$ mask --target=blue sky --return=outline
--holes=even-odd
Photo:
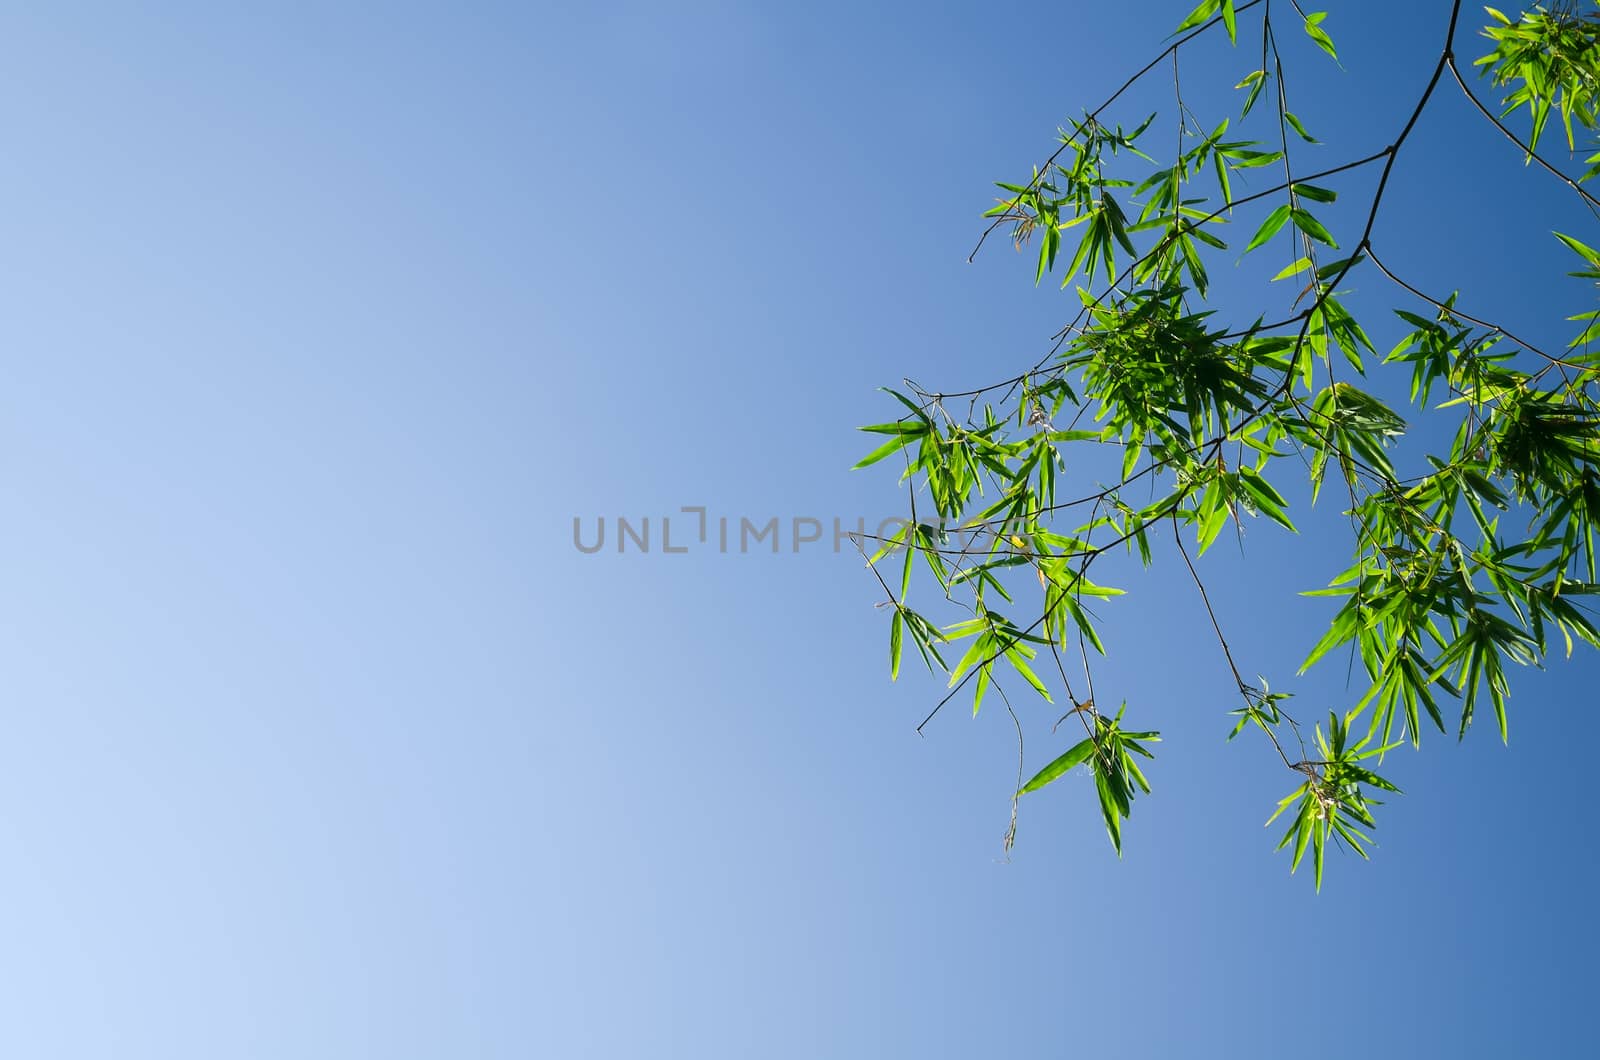
[[[874,583],[847,549],[738,554],[579,554],[571,520],[665,515],[698,504],[715,516],[878,520],[903,510],[891,475],[845,471],[866,448],[853,426],[893,416],[877,388],[908,375],[945,389],[989,382],[1035,360],[1072,303],[1002,245],[965,264],[996,180],[1025,176],[1056,128],[1155,52],[1183,5],[1082,5],[1025,14],[969,5],[487,5],[19,7],[0,15],[5,387],[0,387],[0,538],[6,549],[0,757],[0,1052],[18,1057],[966,1057],[1004,1052],[1110,1056],[1573,1055],[1594,984],[1587,730],[1598,670],[1593,656],[1516,677],[1509,748],[1486,725],[1389,760],[1405,795],[1382,808],[1374,863],[1334,858],[1319,896],[1259,825],[1287,787],[1262,745],[1224,742],[1230,685],[1181,570],[1125,571],[1102,677],[1167,736],[1116,860],[1085,782],[1071,776],[1025,805],[1017,849],[1001,857],[1017,748],[1005,713],[949,711],[914,735],[940,685],[911,667],[891,686]],[[1443,88],[1397,170],[1377,228],[1386,262],[1555,347],[1583,297],[1547,230],[1594,224]],[[1343,72],[1296,39],[1304,117],[1333,163],[1387,144],[1427,77],[1449,5],[1335,4]],[[1333,534],[1288,536],[1252,526],[1248,564],[1220,546],[1205,561],[1242,665],[1296,691],[1307,717],[1347,702],[1339,666],[1289,681],[1327,612],[1295,595],[1341,567]],[[1253,64],[1215,43],[1185,66],[1186,85],[1232,84]],[[1382,311],[1378,279],[1352,281]],[[1030,769],[1058,751],[1031,741]]]

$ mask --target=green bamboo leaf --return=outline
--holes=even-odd
[[[1053,267],[1060,240],[1060,230],[1054,223],[1046,225],[1040,243],[1035,282],[1039,283],[1046,272]]]
[[[1335,617],[1329,629],[1314,647],[1297,672],[1303,674],[1330,650],[1354,638],[1358,632],[1359,617],[1357,611],[1348,604]]]
[[[1317,804],[1315,797],[1309,792],[1302,801],[1301,809],[1294,826],[1295,844],[1291,861],[1291,872],[1297,870],[1312,836],[1316,829],[1315,808]]]
[[[863,426],[856,429],[867,432],[896,435],[911,435],[915,436],[925,434],[929,431],[929,425],[920,421],[915,422],[902,420],[891,423],[887,423]]]
[[[890,388],[884,387],[879,389],[895,398],[900,402],[915,416],[927,423],[928,418],[924,410],[909,398]]]
[[[1285,111],[1284,117],[1288,123],[1302,139],[1310,143],[1320,143],[1320,141],[1308,132],[1298,117],[1291,112]]]
[[[1306,793],[1307,785],[1303,784],[1279,801],[1273,814],[1268,818],[1263,827],[1269,826],[1294,802]],[[1278,850],[1287,843],[1287,835],[1284,841],[1279,843]]]
[[[1259,511],[1292,532],[1299,532],[1285,513],[1287,503],[1267,481],[1251,468],[1243,467],[1240,470],[1240,483]]]
[[[1267,242],[1280,230],[1291,215],[1291,208],[1287,205],[1280,205],[1271,212],[1258,230],[1256,234],[1245,248],[1243,253],[1248,253]]]
[[[1319,825],[1314,825],[1313,843],[1314,849],[1314,874],[1315,888],[1319,893],[1323,877],[1326,829]]]
[[[1226,152],[1234,168],[1239,169],[1255,168],[1271,165],[1282,159],[1282,153],[1277,151],[1268,152],[1240,149],[1234,149]]]
[[[1105,649],[1094,627],[1071,593],[1060,593],[1057,606],[1067,611],[1078,629],[1099,654],[1104,655]],[[1065,643],[1066,631],[1063,625],[1062,632],[1063,643]]]
[[[1095,741],[1091,738],[1086,738],[1058,757],[1040,771],[1018,791],[1018,795],[1034,792],[1044,787],[1075,767],[1088,760],[1095,750]]]
[[[1096,767],[1095,776],[1102,814],[1108,834],[1120,859],[1122,853],[1121,838],[1121,815],[1119,803],[1120,790],[1110,779],[1106,770]]]
[[[1037,675],[1027,664],[1024,657],[1020,651],[1014,648],[1006,652],[1007,659],[1024,679],[1048,702],[1054,702],[1047,687]]]
[[[1600,252],[1578,240],[1561,232],[1553,232],[1556,237],[1575,252],[1597,267],[1600,267]]]
[[[1325,30],[1321,29],[1320,24],[1326,16],[1326,12],[1315,12],[1306,16],[1304,25],[1307,33],[1319,47],[1338,63],[1338,58],[1334,43]]]
[[[1242,108],[1241,117],[1247,116],[1255,101],[1265,80],[1265,70],[1258,69],[1250,73],[1235,86],[1236,90],[1248,89],[1247,96]]]
[[[1187,16],[1174,32],[1180,33],[1199,25],[1209,20],[1218,9],[1223,0],[1203,0],[1200,4]],[[1233,7],[1230,1],[1229,8]]]
[[[954,687],[971,667],[981,659],[985,659],[990,649],[990,634],[986,632],[977,637],[964,654],[951,674],[949,686]]]
[[[1395,793],[1402,794],[1401,789],[1386,779],[1364,768],[1347,765],[1343,767],[1343,771],[1353,778],[1371,786]]]
[[[1337,200],[1337,192],[1314,185],[1302,183],[1296,183],[1292,186],[1296,194],[1318,202],[1328,203]]]
[[[1312,260],[1307,257],[1300,257],[1272,277],[1272,281],[1276,282],[1312,270]]]
[[[852,466],[851,470],[862,469],[879,461],[909,444],[914,436],[908,435],[901,435],[888,441]]]
[[[1306,210],[1297,208],[1289,211],[1295,226],[1308,236],[1333,248],[1337,249],[1337,244],[1328,231],[1317,219]]]
[[[1241,481],[1254,497],[1267,502],[1280,508],[1287,507],[1287,502],[1255,469],[1248,467],[1240,467]]]

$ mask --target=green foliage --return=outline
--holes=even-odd
[[[1483,31],[1495,44],[1495,49],[1475,62],[1486,68],[1495,86],[1512,88],[1503,101],[1503,117],[1526,106],[1531,120],[1530,146],[1535,149],[1552,111],[1560,114],[1569,150],[1576,150],[1573,121],[1592,134],[1598,119],[1596,89],[1600,82],[1600,22],[1569,8],[1547,9],[1541,6],[1523,14],[1515,23],[1495,8],[1485,8],[1495,21]],[[1587,159],[1591,165],[1600,163],[1600,155]]]
[[[1320,889],[1323,873],[1325,849],[1330,841],[1367,859],[1364,844],[1372,842],[1364,830],[1376,827],[1368,806],[1379,804],[1365,792],[1373,788],[1400,794],[1400,788],[1358,763],[1383,754],[1398,744],[1370,748],[1371,733],[1351,744],[1347,721],[1330,712],[1326,734],[1319,725],[1315,737],[1320,756],[1318,761],[1300,763],[1292,768],[1306,776],[1306,780],[1280,801],[1268,825],[1293,806],[1296,813],[1278,845],[1279,850],[1292,846],[1291,872],[1298,868],[1308,847],[1313,851],[1315,885]]]
[[[1538,7],[1513,20],[1491,9],[1482,72],[1505,94],[1499,119],[1482,106],[1454,64],[1458,1],[1425,91],[1395,119],[1393,143],[1374,155],[1307,173],[1293,144],[1319,142],[1290,109],[1271,0],[1204,0],[1181,23],[1168,51],[1175,68],[1186,42],[1221,26],[1231,41],[1258,24],[1262,65],[1238,82],[1240,115],[1204,125],[1180,95],[1173,101],[1179,148],[1162,161],[1152,114],[1130,129],[1101,118],[1121,92],[1063,132],[1056,152],[1023,183],[1002,183],[990,230],[1007,226],[1018,248],[1035,241],[1034,282],[1057,273],[1080,305],[1049,355],[1030,371],[964,394],[891,390],[900,417],[861,429],[882,438],[857,467],[891,460],[911,489],[911,516],[869,556],[890,606],[890,671],[897,677],[907,638],[930,670],[948,675],[947,701],[969,689],[975,715],[989,692],[1010,682],[1050,701],[1063,691],[1085,733],[1017,792],[1033,794],[1079,766],[1092,773],[1108,835],[1118,853],[1134,794],[1151,790],[1139,763],[1158,733],[1128,730],[1095,708],[1094,659],[1105,652],[1095,608],[1122,591],[1090,580],[1100,557],[1120,551],[1151,565],[1168,546],[1177,551],[1200,597],[1240,698],[1231,734],[1257,730],[1298,783],[1272,816],[1293,815],[1281,843],[1296,868],[1309,849],[1320,888],[1326,847],[1345,847],[1366,858],[1377,791],[1398,792],[1372,761],[1432,729],[1464,735],[1481,705],[1492,708],[1501,739],[1508,738],[1511,667],[1539,663],[1556,642],[1568,656],[1578,641],[1600,646],[1587,598],[1597,593],[1594,534],[1600,519],[1600,308],[1576,312],[1570,345],[1555,355],[1406,282],[1380,260],[1378,213],[1389,172],[1447,72],[1488,120],[1595,209],[1583,182],[1600,172],[1600,153],[1574,178],[1536,153],[1548,117],[1559,114],[1571,151],[1600,118],[1600,13]],[[1350,532],[1352,554],[1316,596],[1339,605],[1300,671],[1334,655],[1359,662],[1366,688],[1307,738],[1284,707],[1289,695],[1244,680],[1195,562],[1225,534],[1259,518],[1289,531],[1329,502]],[[1210,297],[1209,262],[1247,257],[1289,240],[1298,254],[1243,323],[1227,324]],[[1358,269],[1394,282],[1403,339],[1381,354],[1346,302],[1345,281]],[[1356,227],[1329,223],[1340,173],[1375,166],[1380,177]],[[932,581],[934,606],[959,608],[960,620],[946,623],[908,605],[918,573]],[[1574,235],[1558,234],[1584,279],[1600,282],[1600,252]],[[1338,61],[1323,15],[1291,9],[1316,46]],[[1527,140],[1500,121],[1526,110]],[[1232,251],[1226,232],[1243,221],[1250,238]],[[1240,196],[1253,171],[1273,186]],[[1268,138],[1242,135],[1253,111]]]
[[[1154,754],[1142,745],[1148,742],[1160,742],[1157,732],[1128,732],[1119,727],[1126,704],[1112,720],[1091,711],[1094,720],[1083,722],[1089,735],[1049,764],[1019,790],[1019,795],[1039,790],[1077,766],[1087,764],[1092,771],[1107,832],[1120,857],[1121,851],[1121,821],[1129,816],[1135,788],[1149,794],[1150,788],[1134,756],[1152,759]]]

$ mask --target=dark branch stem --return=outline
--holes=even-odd
[[[1173,522],[1175,541],[1200,595],[1201,600],[1238,689],[1247,707],[1252,709],[1255,705],[1233,657],[1230,647],[1222,630],[1206,589],[1183,543],[1181,530],[1174,513]],[[1261,726],[1286,766],[1293,767],[1275,735],[1267,727]]]
[[[1398,276],[1383,263],[1369,243],[1366,253],[1376,268],[1386,277],[1404,290],[1441,311],[1461,320],[1486,328],[1507,338],[1550,363],[1582,371],[1590,370],[1583,366],[1571,363],[1548,353],[1502,326],[1466,313],[1427,294]]]
[[[1524,151],[1526,158],[1536,163],[1567,185],[1585,200],[1591,211],[1600,217],[1596,211],[1600,201],[1569,176],[1558,169],[1535,152],[1531,146],[1525,143],[1483,105],[1465,82],[1454,61],[1453,56],[1447,56],[1447,63],[1456,82],[1473,106],[1508,139]]]

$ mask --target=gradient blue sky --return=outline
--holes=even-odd
[[[1000,857],[1017,752],[1005,713],[948,713],[913,735],[939,684],[911,667],[891,686],[874,584],[849,553],[579,555],[570,522],[708,506],[713,515],[881,519],[902,509],[890,475],[845,472],[865,448],[853,425],[893,417],[877,387],[909,374],[946,389],[989,381],[1035,359],[1070,303],[1001,246],[965,265],[994,181],[1027,173],[1057,126],[1151,55],[1188,5],[637,5],[10,5],[0,17],[0,239],[0,539],[6,547],[0,773],[0,1054],[17,1057],[466,1057],[1483,1056],[1580,1054],[1594,988],[1590,815],[1595,658],[1518,676],[1509,749],[1485,725],[1389,762],[1408,795],[1383,807],[1374,863],[1334,857],[1320,897],[1260,828],[1286,779],[1258,743],[1223,744],[1230,689],[1189,587],[1170,564],[1126,578],[1101,676],[1167,736],[1116,860],[1085,781],[1069,777],[1026,805],[1012,861]],[[1393,265],[1555,346],[1581,299],[1547,230],[1592,231],[1592,222],[1443,89],[1395,175],[1378,231]],[[1448,4],[1331,4],[1344,73],[1297,39],[1299,110],[1334,162],[1384,146],[1427,77]],[[1340,669],[1287,681],[1327,611],[1294,595],[1337,569],[1332,536],[1292,538],[1252,527],[1250,566],[1222,547],[1205,560],[1245,668],[1282,676],[1308,717],[1347,701]],[[1195,52],[1185,82],[1231,84],[1253,64],[1217,45]],[[1060,749],[1031,742],[1030,769]]]

